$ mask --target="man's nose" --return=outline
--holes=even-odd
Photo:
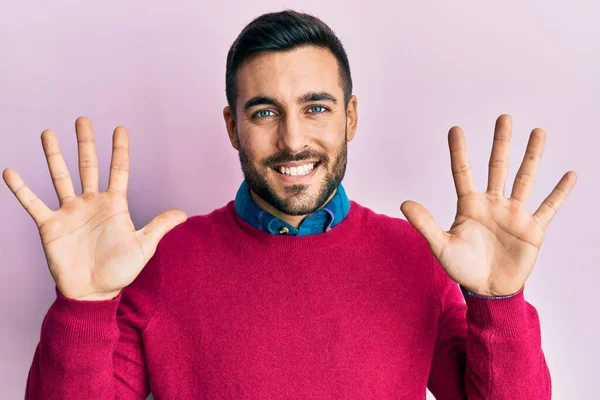
[[[293,154],[295,154],[303,150],[309,143],[309,136],[307,130],[304,129],[299,118],[291,116],[287,116],[279,125],[278,138],[278,147],[283,151]]]

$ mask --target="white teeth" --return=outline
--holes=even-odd
[[[309,164],[305,164],[301,166],[288,168],[284,167],[279,167],[279,172],[286,175],[295,176],[301,176],[305,175],[309,173],[313,170],[316,165],[316,163],[311,163]]]

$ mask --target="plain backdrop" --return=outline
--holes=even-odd
[[[359,117],[357,136],[349,146],[349,161],[344,184],[350,198],[377,211],[403,218],[398,206],[406,199],[420,201],[447,230],[455,215],[456,196],[450,170],[446,133],[453,124],[463,128],[478,190],[485,190],[494,123],[501,113],[512,114],[514,125],[507,195],[532,129],[539,126],[547,131],[547,146],[527,210],[533,212],[567,170],[575,170],[580,180],[550,225],[539,258],[526,286],[526,299],[538,309],[542,326],[542,343],[552,375],[554,399],[597,399],[600,355],[598,297],[600,276],[598,196],[600,115],[600,6],[591,1],[417,2],[399,1],[280,1],[253,3],[246,1],[122,1],[84,2],[62,0],[49,2],[3,1],[0,6],[0,168],[13,167],[52,209],[58,206],[41,147],[40,134],[47,127],[56,131],[79,194],[74,119],[83,114],[93,119],[100,162],[101,190],[106,190],[112,131],[118,124],[128,127],[131,137],[130,209],[138,229],[164,208],[181,208],[190,215],[207,213],[233,199],[242,177],[236,151],[229,145],[223,120],[225,58],[230,45],[246,23],[262,13],[290,8],[315,14],[331,26],[345,45],[350,61],[358,103]],[[55,295],[36,227],[4,184],[0,193],[0,399],[22,399],[29,367],[38,341],[42,320]]]

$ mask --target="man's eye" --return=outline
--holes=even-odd
[[[254,115],[254,117],[258,117],[260,119],[266,118],[272,115],[267,114],[269,113],[273,113],[272,110],[271,110],[265,109],[267,110],[261,110],[257,111]]]
[[[315,110],[315,111],[311,113],[323,113],[327,111],[328,111],[327,107],[326,107],[322,105],[314,105],[309,108],[309,110]]]

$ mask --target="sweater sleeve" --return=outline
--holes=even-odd
[[[523,290],[510,297],[493,299],[464,295],[457,284],[449,278],[434,256],[433,265],[434,286],[440,306],[436,344],[428,383],[428,387],[437,400],[474,399],[499,400],[547,400],[551,398],[551,381],[549,372],[541,346],[541,333],[539,319],[536,309],[524,299]]]
[[[143,331],[153,314],[159,287],[158,250],[133,282],[111,300],[82,301],[65,298],[55,286],[56,297],[42,323],[40,339],[36,348],[26,384],[25,400],[86,399],[145,399],[150,391],[145,362],[143,343]]]

